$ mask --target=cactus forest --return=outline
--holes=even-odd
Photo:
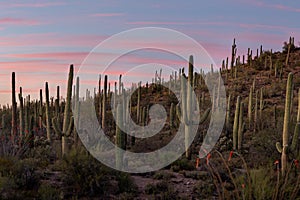
[[[121,73],[118,80],[111,80],[109,74],[100,74],[94,91],[87,90],[85,95],[80,94],[81,80],[76,74],[73,65],[65,66],[65,86],[45,81],[44,85],[40,85],[39,98],[35,99],[29,95],[24,95],[22,87],[16,88],[18,77],[18,70],[11,74],[11,102],[0,107],[1,126],[0,133],[0,199],[295,199],[300,197],[299,135],[300,129],[300,48],[294,43],[294,38],[290,37],[284,44],[282,51],[275,52],[271,49],[264,49],[262,45],[255,49],[248,49],[247,55],[237,55],[238,44],[244,42],[233,40],[230,57],[223,60],[220,68],[212,66],[209,71],[195,71],[193,54],[187,58],[188,62],[178,70],[167,75],[169,80],[162,78],[163,69],[153,74],[152,82],[142,82],[132,83],[131,87],[125,87]],[[84,105],[92,102],[100,126],[105,132],[106,137],[117,146],[113,154],[116,168],[120,169],[127,164],[122,149],[134,152],[150,152],[167,145],[179,129],[180,122],[184,124],[185,152],[176,161],[161,169],[144,173],[128,173],[115,170],[101,163],[83,146],[83,139],[93,144],[98,138],[81,138],[80,134],[89,136],[88,131],[81,126],[80,120],[86,117],[80,111]],[[136,125],[146,127],[151,121],[151,106],[159,102],[167,112],[166,122],[159,133],[149,138],[141,138],[126,134],[124,126],[132,126],[131,118]],[[213,111],[223,106],[225,119],[221,135],[211,151],[200,157],[200,148],[207,133]],[[226,101],[221,106],[220,83],[210,93],[205,83],[212,74],[216,77],[216,82],[223,80],[226,92]],[[197,128],[196,135],[190,146],[188,143],[195,123]],[[49,89],[50,85],[57,87],[55,93],[51,93]],[[168,88],[177,88],[179,93],[175,94]],[[200,121],[195,122],[195,110]],[[191,98],[194,92],[198,103]],[[181,96],[180,103],[175,95]],[[131,96],[127,95],[130,91],[134,91]]]

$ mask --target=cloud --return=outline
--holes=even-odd
[[[89,34],[83,35],[60,35],[56,33],[37,33],[35,34],[25,34],[6,36],[0,36],[0,46],[3,47],[26,47],[30,46],[41,47],[63,47],[70,46],[89,47],[93,47],[97,45],[105,39],[108,37],[104,35],[87,35]]]
[[[8,7],[22,7],[39,8],[50,7],[55,6],[59,6],[66,5],[66,3],[64,2],[41,2],[37,3],[38,2],[34,3],[15,3],[7,4]]]
[[[38,25],[41,23],[36,20],[29,20],[25,19],[13,18],[7,17],[5,18],[0,18],[0,26],[1,24],[4,25],[30,25],[28,26]]]
[[[265,8],[270,8],[278,10],[293,12],[300,12],[300,8],[295,8],[293,7],[280,4],[269,4],[265,2],[254,0],[250,1],[242,0],[236,0],[237,2],[251,5],[258,7]]]
[[[133,25],[186,25],[211,25],[216,26],[214,25],[221,26],[225,26],[229,24],[226,22],[222,22],[204,21],[181,21],[183,22],[177,21],[131,21],[126,23],[126,24]]]
[[[122,16],[125,14],[123,13],[96,13],[89,15],[92,17],[113,17]]]

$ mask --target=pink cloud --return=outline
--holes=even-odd
[[[96,14],[92,14],[89,16],[96,17],[111,17],[122,16],[125,14],[123,13],[94,13]]]
[[[51,52],[49,53],[40,53],[22,54],[9,54],[0,56],[0,57],[13,58],[25,58],[36,59],[40,58],[45,59],[76,59],[76,60],[80,59],[84,59],[88,54],[88,52]]]
[[[259,24],[247,24],[243,23],[238,25],[241,26],[239,27],[250,29],[269,29],[282,30],[284,31],[289,29],[292,30],[290,29],[294,29],[296,28],[291,28],[284,26],[275,25]]]
[[[271,7],[281,10],[289,11],[296,12],[300,12],[300,8],[295,8],[287,6],[285,6],[280,4],[276,4],[274,5],[270,5]]]
[[[190,22],[188,21],[184,22],[172,21],[130,21],[132,22],[128,22],[125,24],[136,25],[212,25],[225,26],[229,24],[226,22],[218,22],[206,21],[208,22],[202,21],[194,21]]]
[[[270,4],[263,2],[255,0],[250,1],[242,0],[235,0],[241,3],[244,3],[252,5],[259,7],[266,8],[271,8],[279,10],[294,12],[300,12],[300,8],[296,8],[288,6],[287,6],[280,4]]]
[[[5,18],[0,18],[0,24],[9,25],[28,25],[33,26],[31,25],[36,25],[41,24],[36,20],[29,20],[25,19],[13,18],[7,17]]]
[[[57,6],[66,5],[66,3],[64,2],[41,2],[39,3],[17,3],[9,4],[10,7],[28,7],[39,8],[46,7]]]
[[[64,46],[62,47],[69,46],[92,47],[93,47],[97,45],[105,39],[107,38],[107,36],[101,35],[59,35],[56,33],[41,33],[39,34],[26,34],[14,36],[0,36],[0,45],[3,47],[23,47],[32,46],[59,47]]]

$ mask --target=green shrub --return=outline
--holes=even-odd
[[[49,200],[58,199],[62,199],[61,195],[60,194],[60,190],[47,184],[43,184],[39,187],[38,192],[38,198],[42,200]]]
[[[173,176],[174,178],[174,175],[170,173],[162,171],[159,171],[155,173],[153,177],[154,179],[161,180],[168,180],[172,178]]]
[[[185,158],[181,158],[183,159],[179,159],[172,164],[171,169],[175,172],[181,171],[184,170],[194,170],[195,168],[194,163],[193,163],[187,159]]]
[[[12,178],[18,189],[22,189],[29,190],[36,188],[38,188],[37,187],[39,183],[40,175],[41,174],[37,173],[37,163],[35,160],[31,159],[23,159],[25,160],[18,161],[15,163],[11,170],[10,178],[11,177]]]
[[[80,198],[80,196],[91,197],[98,196],[105,196],[113,194],[119,194],[124,192],[131,193],[135,193],[136,189],[134,183],[129,174],[123,173],[118,172],[107,167],[102,164],[87,154],[83,152],[72,152],[63,159],[67,164],[63,164],[66,168],[62,170],[66,175],[65,184],[77,189],[77,194]]]

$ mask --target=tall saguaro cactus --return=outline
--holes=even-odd
[[[232,47],[231,56],[231,70],[233,70],[235,60],[236,52],[236,46],[235,39],[234,39]]]
[[[122,169],[123,163],[123,154],[122,149],[125,149],[126,147],[125,139],[125,135],[122,130],[118,125],[116,125],[116,148],[115,152],[116,160],[116,165],[117,169]],[[117,124],[121,125],[123,125],[123,106],[120,104],[118,104],[117,109]]]
[[[17,133],[17,105],[16,101],[15,86],[15,72],[12,72],[12,119],[11,124],[12,122],[12,128],[11,133],[13,141],[14,141],[14,139]]]
[[[46,105],[46,127],[47,135],[47,139],[50,143],[51,139],[51,132],[50,125],[51,127],[50,122],[50,113],[49,92],[48,82],[46,82],[45,85],[45,89]],[[42,99],[41,100],[42,102]]]
[[[68,133],[70,134],[70,124],[72,123],[71,120],[71,102],[72,92],[73,78],[73,74],[74,68],[72,64],[70,67],[68,80],[67,93],[66,102],[64,112],[64,117],[62,135],[62,155],[66,154],[65,153],[66,147],[65,137],[69,135],[64,135]]]
[[[240,112],[241,98],[239,95],[237,98],[236,107],[234,119],[233,132],[233,150],[237,150],[238,137],[239,125],[239,116]]]
[[[243,121],[243,104],[241,101],[240,105],[239,116],[239,120],[238,124],[239,122],[238,131],[238,150],[242,150],[243,136],[244,131],[244,127],[245,123]]]
[[[181,115],[178,111],[178,114],[181,119],[181,121],[183,121],[185,125],[185,146],[186,156],[189,160],[191,157],[191,153],[189,148],[190,134],[193,123],[194,124],[192,116],[193,108],[194,108],[193,103],[192,97],[193,87],[193,56],[190,56],[189,61],[189,70],[188,83],[187,85],[186,79],[183,74],[181,78],[181,90],[182,104],[181,106],[182,110]],[[203,115],[200,119],[200,123],[201,123],[207,119],[208,115],[209,115],[210,109],[207,109]]]
[[[23,102],[22,91],[22,87],[20,87],[19,100],[20,104],[19,119],[20,135],[20,137],[22,137],[24,133],[24,105],[23,107],[24,103],[23,105],[24,100]]]
[[[252,118],[252,114],[253,98],[253,88],[251,87],[250,89],[248,103],[248,117],[249,129],[251,128]]]
[[[231,95],[229,95],[227,99],[227,103],[226,114],[226,135],[227,137],[229,133],[230,121],[230,107]]]
[[[103,93],[102,106],[102,129],[105,129],[106,115],[106,110],[107,94],[107,85],[108,79],[107,75],[105,75],[104,80],[104,89]]]
[[[52,118],[52,122],[54,130],[59,137],[61,137],[62,147],[61,155],[63,156],[64,155],[67,153],[67,137],[70,136],[72,129],[73,131],[74,120],[72,116],[71,118],[71,101],[72,93],[73,77],[73,73],[74,69],[72,64],[70,67],[68,80],[67,91],[67,95],[65,103],[64,114],[63,125],[61,130],[60,123],[60,121],[59,116]]]
[[[282,154],[281,156],[282,174],[285,175],[287,168],[287,158],[288,150],[292,150],[293,149],[289,149],[289,136],[290,114],[290,110],[292,102],[292,93],[293,77],[293,73],[289,73],[287,82],[286,91],[285,109],[284,118],[283,132],[282,137],[283,138],[282,147],[277,141],[276,146],[278,151]]]

